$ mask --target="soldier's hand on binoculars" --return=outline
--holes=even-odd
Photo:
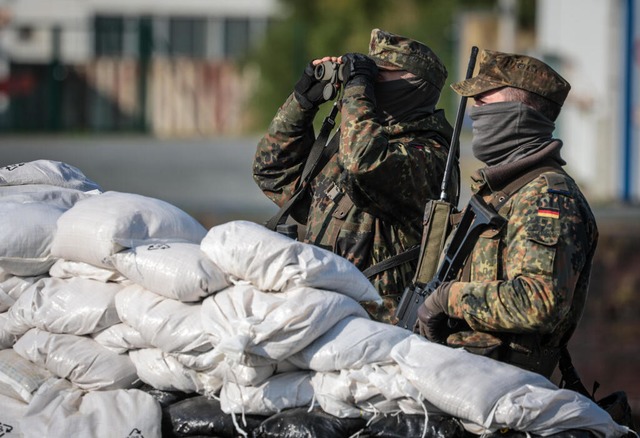
[[[357,53],[349,53],[342,56],[341,59],[344,66],[343,74],[345,86],[358,84],[362,85],[368,82],[374,82],[378,73],[378,68],[374,61],[369,57],[363,54]]]
[[[323,90],[329,81],[317,79],[315,73],[315,66],[313,62],[310,62],[305,68],[301,77],[295,85],[294,90],[294,94],[296,99],[304,109],[312,109],[327,101],[327,99],[323,94]]]

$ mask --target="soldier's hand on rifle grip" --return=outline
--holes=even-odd
[[[448,300],[448,283],[443,283],[431,294],[427,297],[423,305],[419,308],[417,313],[419,325],[420,333],[432,342],[445,343],[450,331],[448,325],[449,318],[447,314]]]
[[[326,80],[318,80],[315,75],[315,65],[311,61],[305,68],[302,75],[294,87],[294,94],[296,99],[304,109],[312,109],[317,107],[328,100],[323,92],[325,87],[330,83]]]

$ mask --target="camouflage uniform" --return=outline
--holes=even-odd
[[[555,161],[556,170],[546,171],[515,192],[498,212],[509,222],[500,230],[490,230],[483,233],[466,262],[461,280],[444,285],[448,292],[446,315],[466,321],[461,331],[447,337],[448,344],[506,361],[549,377],[557,365],[559,348],[568,341],[582,314],[586,299],[592,261],[598,237],[596,222],[587,201],[574,181]],[[568,83],[545,65],[532,58],[486,51],[482,53],[478,80],[471,79],[451,86],[460,94],[472,96],[506,85],[534,92],[561,105],[570,89]],[[481,195],[487,200],[525,169],[539,166],[560,150],[561,142],[555,141],[534,157],[525,162],[506,165],[498,172],[485,168],[473,177],[472,191]]]
[[[365,92],[365,86],[345,87],[342,100],[339,150],[312,183],[310,193],[293,208],[291,216],[306,227],[303,240],[332,251],[351,261],[361,270],[419,244],[421,239],[423,213],[426,200],[439,196],[452,130],[441,109],[430,116],[413,122],[383,126],[377,121],[375,103]],[[266,134],[259,142],[254,162],[254,178],[261,190],[280,207],[289,199],[294,191],[314,140],[313,121],[318,109],[304,110],[292,94],[279,109]],[[396,69],[400,67],[428,80],[440,91],[446,78],[446,69],[426,46],[411,40],[374,29],[369,54],[383,68]],[[381,273],[370,280],[385,298],[384,308],[368,308],[376,319],[390,321],[399,295],[412,278],[415,270],[415,263],[406,263]],[[344,208],[346,212],[339,219],[337,211]],[[344,203],[344,199],[350,199],[352,206]]]

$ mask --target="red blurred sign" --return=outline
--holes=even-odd
[[[0,93],[2,93],[11,96],[15,96],[28,94],[32,91],[36,84],[34,77],[28,73],[23,73],[10,76],[8,78],[0,80]]]

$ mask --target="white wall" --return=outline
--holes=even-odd
[[[559,56],[558,71],[573,85],[558,122],[557,134],[565,143],[563,155],[569,163],[568,168],[591,199],[609,199],[620,196],[622,139],[621,135],[622,85],[622,71],[624,52],[623,0],[538,0],[537,19],[537,44],[539,53]]]

